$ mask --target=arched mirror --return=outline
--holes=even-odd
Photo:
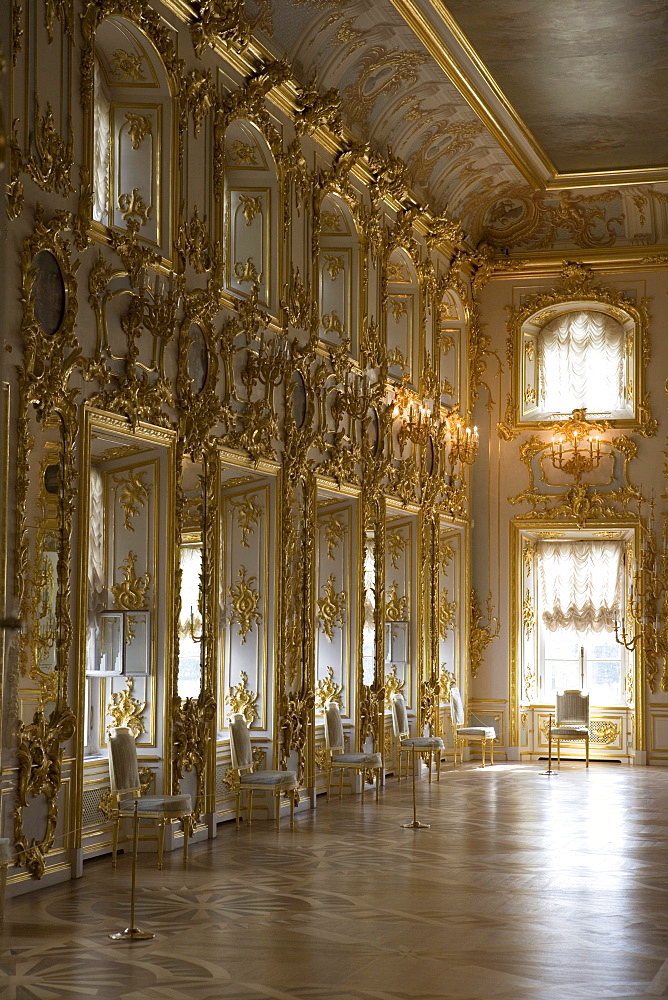
[[[205,536],[207,488],[206,461],[192,461],[189,456],[185,456],[182,463],[179,556],[180,582],[180,607],[178,623],[178,641],[176,693],[180,699],[198,698],[202,685],[203,656],[206,648],[204,624],[208,612],[205,547]]]

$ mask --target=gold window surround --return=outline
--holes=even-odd
[[[650,360],[648,299],[628,298],[623,291],[595,282],[594,270],[581,263],[565,262],[556,285],[551,291],[543,291],[520,298],[519,307],[507,307],[509,318],[507,328],[506,355],[511,373],[511,389],[508,394],[504,421],[498,424],[498,433],[504,440],[513,440],[519,433],[532,429],[546,430],[565,415],[559,414],[542,414],[537,410],[538,390],[537,340],[541,329],[554,318],[572,311],[589,310],[605,313],[621,323],[625,336],[626,391],[631,397],[628,417],[591,414],[609,419],[612,426],[634,430],[649,438],[656,433],[657,425],[651,416],[645,382],[645,373]]]

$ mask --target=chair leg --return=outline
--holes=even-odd
[[[343,771],[345,770],[341,766],[339,769],[339,799],[342,799],[343,795]]]
[[[588,769],[589,765],[589,738],[587,735],[586,742],[586,766]]]
[[[237,787],[236,798],[236,829],[239,830],[240,822],[241,795],[241,789]]]
[[[376,796],[375,794],[376,801],[379,801],[380,778],[380,767],[376,771]]]
[[[117,812],[113,829],[112,850],[112,867],[116,867],[117,861],[117,853],[118,839],[120,820],[120,813]]]
[[[184,836],[184,848],[183,861],[185,867],[187,865],[188,857],[189,838],[191,826],[191,817],[189,816],[183,818]]]
[[[560,769],[560,741],[561,740],[557,739],[557,765]]]
[[[247,820],[248,826],[250,826],[252,822],[252,811],[253,793],[253,789],[248,789],[247,807],[247,811],[248,815]]]
[[[294,820],[295,800],[297,792],[296,790],[291,790],[290,795],[290,826],[293,827],[294,825]]]
[[[494,761],[494,739],[492,739],[490,743],[490,752],[491,764],[493,767]]]
[[[441,752],[439,748],[436,753],[436,759],[437,779],[440,783],[441,763]]]
[[[158,851],[158,869],[163,869],[164,840],[165,826],[165,820],[164,817],[159,820]]]
[[[280,828],[280,808],[281,804],[280,799],[280,789],[275,792],[276,823],[276,830],[278,831]]]
[[[331,777],[332,769],[330,765],[327,770],[327,784],[326,799],[328,803],[330,798],[331,784]]]
[[[430,785],[432,781],[432,774],[433,754],[430,752],[428,756],[427,764],[428,768],[428,781]]]

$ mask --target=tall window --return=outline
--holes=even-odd
[[[556,691],[568,688],[588,689],[593,704],[608,705],[619,703],[622,698],[623,666],[623,647],[615,642],[613,632],[615,619],[620,617],[623,586],[623,542],[591,540],[584,541],[565,540],[539,543],[537,553],[539,592],[539,630],[541,650],[541,685],[544,698],[552,699]]]
[[[589,413],[613,415],[621,410],[625,403],[625,339],[623,326],[609,314],[591,310],[563,313],[544,326],[538,336],[538,375],[540,408],[547,413],[567,413],[576,408],[586,407]]]

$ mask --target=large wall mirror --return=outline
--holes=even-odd
[[[100,833],[105,791],[108,786],[108,731],[115,726],[128,726],[136,738],[138,750],[153,761],[144,778],[156,789],[169,777],[172,756],[163,750],[170,738],[165,708],[171,695],[171,643],[174,609],[171,531],[174,520],[174,441],[171,431],[140,424],[133,432],[124,418],[85,409],[81,517],[79,535],[81,551],[79,649],[83,666],[81,708],[85,790],[82,823],[87,851],[91,852],[108,841],[108,834]]]

